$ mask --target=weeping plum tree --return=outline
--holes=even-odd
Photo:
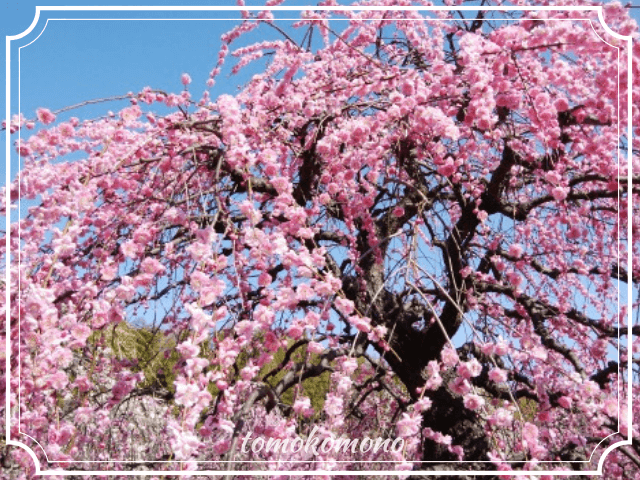
[[[94,460],[105,470],[352,470],[543,470],[595,470],[605,448],[626,438],[630,422],[626,407],[635,395],[634,416],[638,416],[638,361],[626,343],[640,328],[629,328],[624,290],[640,278],[640,263],[627,268],[628,250],[638,259],[639,247],[628,236],[627,202],[640,202],[638,184],[628,189],[627,149],[638,169],[638,141],[627,138],[627,44],[604,31],[595,11],[408,11],[304,11],[293,27],[276,21],[271,11],[245,14],[241,24],[223,36],[219,56],[203,97],[193,101],[186,86],[176,95],[145,88],[119,114],[91,120],[59,119],[45,107],[37,111],[38,131],[29,136],[36,123],[17,116],[6,128],[24,133],[16,146],[24,166],[10,187],[11,203],[34,198],[36,202],[11,230],[10,318],[11,364],[11,437],[31,447],[44,468],[95,469]],[[385,438],[404,441],[403,449],[326,448],[322,451],[261,449],[250,439],[301,441],[313,436],[324,439]],[[640,445],[635,441],[609,452],[603,470],[609,478],[640,478]],[[210,96],[226,61],[235,59],[233,69],[254,68],[256,74],[234,95]],[[3,451],[4,476],[33,476],[34,462],[23,448]],[[637,27],[618,3],[603,8],[608,27],[622,35],[637,35]],[[236,49],[237,39],[258,27],[269,40]],[[636,70],[632,88],[640,89],[640,73]]]

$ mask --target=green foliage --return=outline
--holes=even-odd
[[[325,372],[318,376],[309,378],[302,381],[299,393],[310,398],[311,404],[317,415],[323,410],[326,395],[329,390],[330,384],[330,372]],[[262,377],[280,365],[284,359],[287,351],[295,342],[289,341],[287,348],[280,348],[273,356],[272,361],[262,367],[259,375]],[[302,362],[306,360],[313,364],[319,362],[319,354],[307,354],[307,345],[305,344],[297,348],[292,354],[290,358],[293,363]],[[268,382],[271,386],[275,387],[288,371],[285,367],[281,371],[269,378]],[[288,405],[292,405],[294,401],[294,390],[290,389],[282,394],[282,402]]]
[[[519,408],[521,413],[524,421],[531,422],[534,420],[538,412],[538,404],[535,400],[525,397],[521,397],[518,401]]]
[[[179,340],[171,336],[165,336],[161,330],[153,330],[146,327],[136,327],[124,321],[110,328],[97,332],[93,332],[89,339],[89,344],[94,346],[99,343],[110,347],[113,355],[119,359],[125,359],[135,362],[131,370],[135,372],[143,371],[145,379],[139,386],[143,388],[152,386],[165,389],[172,393],[175,392],[174,382],[175,378],[174,367],[179,359],[179,355],[175,348]]]
[[[175,392],[174,382],[175,378],[174,368],[180,357],[175,347],[181,340],[173,336],[165,336],[163,332],[122,322],[114,327],[97,332],[93,332],[88,341],[90,346],[102,345],[110,347],[113,355],[119,359],[127,359],[135,362],[131,370],[144,372],[145,380],[140,384],[140,388],[151,387],[165,389],[171,393]],[[298,393],[308,396],[317,415],[322,411],[326,396],[330,386],[330,372],[325,372],[319,376],[305,379],[302,383]],[[256,378],[261,379],[269,372],[279,367],[285,358],[287,349],[293,345],[293,341],[289,341],[287,348],[282,348],[275,352],[272,359],[261,368]],[[291,362],[301,362],[305,360],[314,364],[319,361],[319,354],[307,354],[306,344],[297,348],[290,358]],[[259,352],[254,351],[241,351],[236,360],[234,371],[238,373],[246,366],[250,358],[258,358]],[[288,371],[287,365],[276,374],[271,376],[267,381],[274,388]],[[283,393],[281,400],[285,404],[291,406],[294,401],[294,389],[289,389]],[[205,342],[201,346],[200,356],[206,358],[212,354],[212,347]],[[207,387],[214,400],[220,391],[212,381]],[[218,340],[230,332],[217,332]]]

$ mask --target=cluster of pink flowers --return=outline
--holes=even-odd
[[[10,201],[38,200],[11,230],[11,253],[20,252],[20,263],[11,263],[10,300],[11,331],[0,331],[2,338],[11,337],[11,425],[43,445],[36,455],[66,461],[104,461],[118,467],[123,459],[171,459],[194,471],[212,459],[221,462],[266,462],[269,468],[301,469],[309,460],[328,470],[386,461],[407,470],[421,459],[423,442],[429,439],[460,460],[467,454],[455,429],[439,431],[427,420],[441,413],[438,399],[447,394],[486,437],[497,470],[509,454],[526,458],[529,468],[555,461],[566,444],[591,453],[594,438],[606,438],[615,419],[622,432],[632,421],[622,415],[627,398],[624,368],[609,368],[612,348],[619,348],[621,362],[638,353],[614,344],[627,319],[617,308],[619,278],[611,276],[611,265],[626,266],[625,248],[634,249],[633,275],[640,274],[638,244],[626,239],[627,219],[620,213],[630,199],[620,187],[613,153],[619,146],[617,117],[622,84],[609,78],[617,65],[618,48],[604,48],[581,21],[551,12],[525,12],[523,21],[485,32],[459,29],[453,22],[420,22],[420,12],[406,12],[407,20],[379,19],[375,11],[345,12],[345,38],[331,40],[327,11],[305,11],[298,27],[319,29],[323,44],[312,53],[286,39],[235,49],[235,73],[268,51],[271,63],[236,94],[192,101],[190,74],[181,74],[182,93],[161,94],[149,88],[130,96],[130,106],[103,118],[84,122],[40,107],[35,113],[39,130],[15,145],[26,166],[9,188]],[[329,451],[313,457],[303,452],[249,454],[238,447],[240,435],[283,442],[381,436],[405,440],[402,452]],[[273,19],[267,10],[253,19],[246,10],[244,22],[227,34],[207,86],[219,75],[234,41]],[[421,335],[441,342],[411,355],[421,368],[409,373],[402,345]],[[411,44],[411,52],[376,37],[387,21]],[[606,465],[611,478],[620,478],[634,462],[616,450]],[[37,125],[20,114],[3,125],[12,133]],[[613,5],[605,13],[626,32],[630,27],[621,7]],[[128,331],[137,332],[145,349],[135,350],[122,339]],[[13,454],[31,477],[36,472],[27,453]],[[588,74],[572,57],[588,56],[597,74]],[[154,110],[158,103],[173,110],[165,116]],[[169,370],[146,373],[160,362]],[[13,261],[0,241],[4,262]],[[635,150],[639,139],[626,139]]]

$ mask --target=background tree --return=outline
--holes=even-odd
[[[65,468],[84,469],[83,460],[103,460],[107,469],[161,468],[214,469],[250,470],[263,468],[304,469],[371,469],[594,470],[605,447],[621,439],[632,419],[625,416],[629,388],[637,398],[638,384],[627,385],[627,339],[627,318],[623,291],[629,275],[637,285],[640,265],[625,271],[628,248],[637,260],[638,244],[627,237],[627,202],[638,201],[638,186],[627,192],[626,150],[634,148],[633,167],[638,167],[637,142],[626,137],[626,44],[605,34],[593,12],[540,11],[460,13],[400,11],[304,11],[293,29],[283,29],[269,11],[251,15],[226,35],[208,86],[212,87],[230,53],[238,59],[233,72],[266,55],[269,62],[237,94],[192,100],[187,88],[178,95],[144,89],[114,118],[61,122],[47,109],[37,111],[38,121],[48,126],[16,146],[25,164],[11,188],[11,200],[38,199],[9,239],[21,262],[12,265],[11,296],[12,386],[13,424],[40,443],[50,461],[69,461]],[[330,452],[323,455],[247,453],[240,446],[245,435],[294,440],[308,436],[314,424],[322,437],[401,437],[407,443],[403,452]],[[640,446],[636,443],[610,452],[605,469],[608,478],[640,478]],[[637,27],[618,3],[605,6],[606,23],[619,34],[637,36]],[[258,27],[275,31],[279,38],[230,51],[235,39]],[[33,474],[33,465],[25,451],[16,450],[2,460]],[[8,128],[34,128],[32,123],[19,116]],[[158,102],[175,109],[166,116],[152,112]],[[73,152],[83,152],[82,160],[64,161]]]

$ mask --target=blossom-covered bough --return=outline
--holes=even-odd
[[[627,43],[605,32],[594,10],[507,10],[499,11],[305,10],[293,28],[273,19],[273,12],[246,13],[242,24],[224,36],[209,88],[221,74],[226,59],[237,57],[234,73],[254,60],[264,65],[237,94],[192,100],[187,87],[177,95],[144,89],[119,114],[95,120],[61,119],[45,108],[36,113],[44,127],[29,137],[33,123],[20,116],[6,127],[23,133],[17,147],[24,166],[10,187],[11,203],[34,198],[36,202],[11,230],[10,320],[11,364],[11,438],[31,447],[45,470],[333,470],[337,471],[384,470],[594,471],[606,448],[629,437],[628,401],[638,417],[638,357],[628,373],[628,335],[638,336],[640,325],[628,326],[627,281],[638,284],[640,264],[627,271],[628,249],[638,259],[638,244],[628,237],[627,203],[640,201],[637,183],[628,191],[627,149],[633,149],[632,168],[638,169],[638,140],[627,138]],[[243,447],[244,438],[306,440],[315,425],[320,439],[403,438],[404,449],[333,449],[276,453]],[[603,467],[607,478],[640,478],[640,445],[635,441],[609,452]],[[25,448],[2,451],[6,477],[29,478],[36,470]],[[637,27],[618,3],[603,8],[607,26],[620,35],[637,35]],[[235,49],[235,40],[257,27],[270,39]],[[310,380],[329,377],[326,387],[311,393]],[[124,340],[137,332],[142,340],[133,348]],[[633,89],[640,87],[636,61]],[[173,113],[158,114],[159,104]]]

